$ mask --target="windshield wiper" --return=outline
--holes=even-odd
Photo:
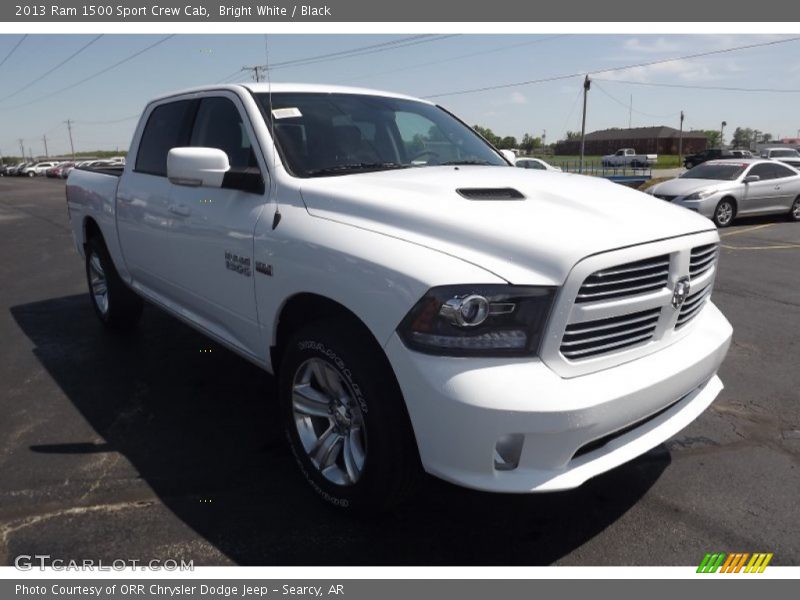
[[[440,163],[438,164],[442,165],[488,165],[499,166],[489,161],[477,159],[466,159],[462,160],[449,161]]]
[[[317,176],[343,174],[355,172],[365,172],[385,170],[410,168],[411,166],[393,162],[361,162],[359,163],[353,163],[343,164],[311,170],[307,172],[307,175],[313,177]]]

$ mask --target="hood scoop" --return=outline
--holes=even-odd
[[[459,188],[455,191],[463,197],[469,200],[488,201],[497,201],[524,200],[525,196],[515,188]]]

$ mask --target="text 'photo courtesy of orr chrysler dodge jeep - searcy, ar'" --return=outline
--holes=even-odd
[[[719,237],[715,225],[705,217],[600,178],[551,171],[519,169],[457,117],[435,104],[392,93],[320,85],[244,84],[202,87],[161,97],[148,103],[135,132],[126,165],[118,169],[73,170],[67,182],[68,207],[76,245],[85,260],[90,297],[99,319],[110,329],[132,329],[146,299],[274,375],[286,436],[304,478],[324,500],[346,509],[385,509],[406,498],[422,471],[469,488],[496,492],[527,493],[569,489],[640,455],[679,432],[705,410],[723,387],[717,373],[731,340],[732,328],[710,299],[717,269]]]

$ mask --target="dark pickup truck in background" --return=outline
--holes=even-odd
[[[718,149],[708,149],[701,152],[684,157],[684,167],[690,169],[707,161],[714,160],[736,159],[747,158],[752,158],[752,153],[748,150],[726,150]]]

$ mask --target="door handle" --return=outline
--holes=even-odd
[[[171,204],[168,208],[169,212],[176,215],[181,216],[187,217],[191,215],[191,208],[184,204]]]

